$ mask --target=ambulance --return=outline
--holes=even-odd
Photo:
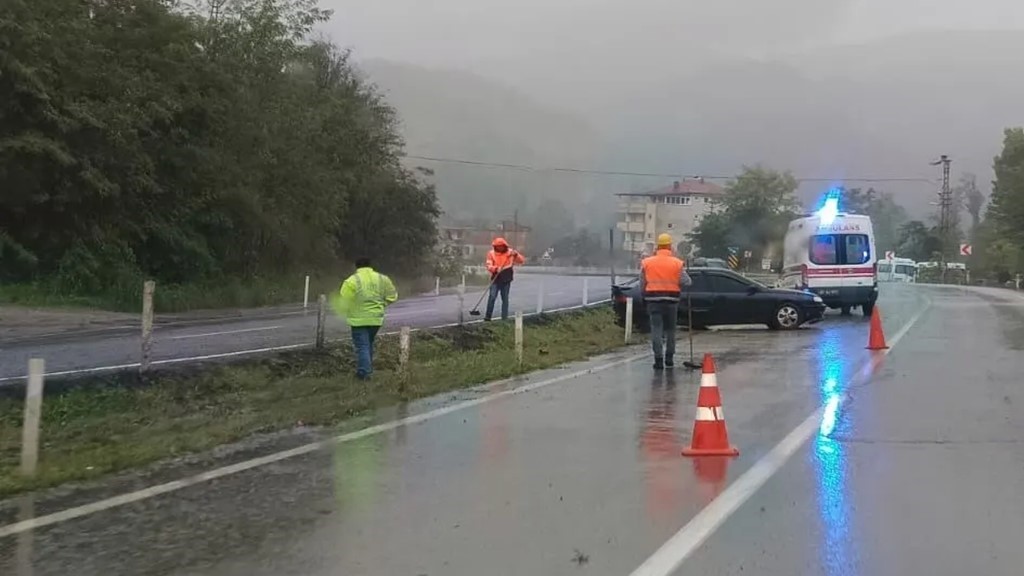
[[[828,307],[842,310],[843,314],[849,314],[852,308],[859,307],[865,316],[870,316],[878,297],[878,280],[876,251],[872,223],[868,216],[838,212],[838,198],[827,198],[821,211],[790,221],[784,243],[784,255],[781,287],[806,290],[819,295]]]

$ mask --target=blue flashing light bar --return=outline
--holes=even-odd
[[[817,214],[820,220],[820,225],[828,226],[832,224],[839,212],[840,189],[832,187],[826,195],[822,207]]]

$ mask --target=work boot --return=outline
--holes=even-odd
[[[660,358],[656,358],[653,367],[654,370],[663,370],[665,366],[663,360]]]
[[[665,367],[670,368],[674,367],[674,362],[673,358],[666,358],[664,362]]]
[[[492,321],[492,318],[490,317],[486,317],[486,315],[483,319],[483,321],[488,322]]]

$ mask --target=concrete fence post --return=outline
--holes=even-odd
[[[38,358],[29,359],[29,370],[25,401],[21,463],[20,473],[25,476],[34,476],[37,468],[39,447],[39,435],[45,366],[45,360]]]
[[[544,298],[545,284],[543,278],[540,278],[537,296],[536,314],[542,314],[544,307]]]
[[[439,277],[435,277],[435,284],[434,295],[439,297],[440,293],[440,279]]]
[[[155,281],[145,281],[143,291],[141,357],[139,370],[140,374],[145,374],[149,368],[151,358],[152,342],[152,336],[154,321],[154,309],[153,300],[155,289]]]
[[[585,277],[583,278],[582,297],[582,304],[585,308],[589,302],[588,298],[589,296],[589,279]]]
[[[515,317],[514,323],[515,339],[515,349],[518,367],[521,368],[523,364],[523,314],[521,311],[517,311]]]
[[[399,340],[399,371],[407,374],[410,350],[411,327],[405,326],[400,329]]]
[[[625,330],[624,342],[629,345],[631,339],[633,324],[633,298],[627,298],[626,300],[624,324]]]
[[[306,275],[305,278],[304,290],[303,305],[303,309],[307,309],[309,301],[310,275]]]
[[[320,294],[318,298],[318,312],[315,336],[315,347],[318,349],[323,349],[325,342],[325,335],[326,313],[327,308],[326,301],[326,297],[324,294]]]
[[[464,316],[465,313],[464,308],[464,303],[465,293],[466,287],[463,278],[463,284],[458,287],[457,295],[458,305],[458,310],[457,321],[459,326],[463,325],[465,321]]]

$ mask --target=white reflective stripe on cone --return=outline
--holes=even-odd
[[[717,387],[717,378],[715,373],[708,373],[706,374],[702,374],[701,381],[701,387]]]
[[[724,413],[722,407],[706,408],[708,407],[697,407],[696,421],[724,421]]]

